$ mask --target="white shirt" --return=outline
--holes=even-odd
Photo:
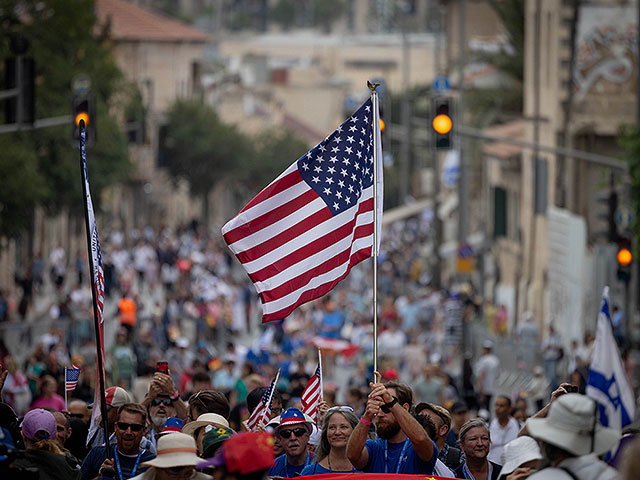
[[[570,458],[564,460],[560,462],[559,467],[567,468],[578,478],[582,480],[616,480],[621,477],[617,471],[598,459],[595,455],[591,454],[585,456]],[[528,480],[571,480],[570,475],[559,468],[548,467],[530,476]]]
[[[455,478],[455,473],[440,460],[441,459],[436,459],[435,468],[434,466],[433,474],[440,477]]]
[[[500,362],[497,356],[491,353],[481,356],[476,363],[476,372],[475,370],[476,377],[479,377],[481,373],[484,373],[482,384],[480,386],[481,391],[479,393],[487,395],[493,395],[495,391],[494,385],[498,369]]]
[[[491,441],[490,450],[488,456],[488,460],[498,464],[503,464],[501,457],[504,446],[511,441],[517,438],[517,435],[520,429],[520,425],[513,417],[509,417],[507,425],[503,428],[496,417],[490,422],[490,433]]]

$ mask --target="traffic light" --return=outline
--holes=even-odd
[[[97,130],[96,122],[97,118],[95,106],[95,99],[92,94],[88,93],[78,94],[73,96],[72,101],[72,117],[73,123],[72,138],[76,141],[80,139],[80,127],[79,129],[80,120],[84,120],[86,132],[86,141],[87,145],[94,145],[97,138]]]
[[[433,99],[432,110],[432,119],[431,123],[432,131],[432,144],[435,149],[450,149],[452,146],[451,132],[452,133],[453,126],[451,102],[451,98],[447,97],[437,97]]]
[[[617,260],[617,279],[627,284],[630,280],[631,274],[631,264],[633,260],[633,256],[631,252],[632,245],[631,238],[623,236],[620,236],[617,241],[618,245]]]
[[[9,124],[19,123],[22,125],[33,124],[35,120],[35,63],[33,59],[20,56],[5,59],[5,85],[7,89],[12,89],[18,86],[20,91],[17,95],[10,97],[5,100],[5,121]],[[18,103],[20,97],[22,109],[18,116]],[[20,66],[20,72],[17,71]]]
[[[618,206],[618,195],[615,190],[612,189],[609,193],[601,196],[596,200],[602,204],[606,204],[606,211],[601,211],[598,216],[600,218],[606,221],[607,227],[606,233],[607,241],[613,243],[617,242],[619,236],[615,217]],[[599,232],[604,235],[606,232]]]

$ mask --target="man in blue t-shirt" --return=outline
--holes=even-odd
[[[142,405],[134,403],[126,403],[118,408],[117,419],[115,426],[116,445],[111,445],[111,458],[106,458],[106,449],[104,445],[93,447],[84,460],[81,469],[81,480],[90,480],[102,477],[105,469],[112,469],[115,473],[115,477],[119,480],[126,480],[143,472],[148,468],[141,465],[145,462],[153,459],[157,455],[139,446],[146,431],[146,423],[147,417],[146,410]]]
[[[274,465],[269,472],[269,476],[273,477],[292,478],[298,476],[305,466],[311,464],[312,454],[308,448],[309,437],[312,431],[312,425],[298,408],[288,408],[281,413],[279,426],[276,429],[276,434],[283,448],[285,453],[276,458]]]
[[[355,468],[368,472],[379,473],[432,474],[438,454],[438,449],[424,429],[410,413],[412,402],[412,391],[407,385],[397,382],[380,383],[381,375],[375,371],[376,383],[372,383],[366,409],[359,423],[353,431],[347,446],[347,455]],[[377,440],[367,440],[369,427],[372,422],[376,425]]]

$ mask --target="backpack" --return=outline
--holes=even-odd
[[[446,458],[444,462],[446,466],[448,466],[452,471],[458,468],[460,464],[461,454],[461,450],[455,447],[450,446],[447,452]]]

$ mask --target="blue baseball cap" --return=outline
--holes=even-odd
[[[280,416],[280,423],[276,429],[278,430],[283,427],[303,423],[310,431],[312,425],[308,418],[297,408],[292,407],[283,411]]]
[[[161,435],[169,433],[182,432],[183,420],[176,417],[169,417],[166,421],[164,426],[160,434]]]

